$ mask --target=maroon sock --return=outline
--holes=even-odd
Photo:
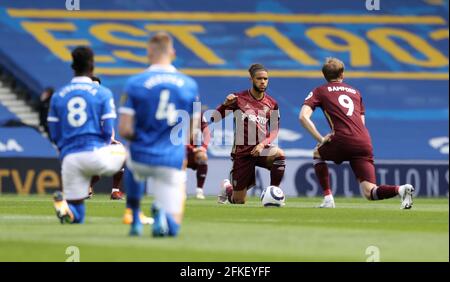
[[[398,195],[398,186],[390,185],[379,185],[381,186],[377,186],[371,189],[371,200],[379,200],[386,199],[394,197]]]
[[[100,177],[98,176],[92,176],[91,179],[90,186],[93,187],[100,179]]]
[[[332,193],[329,182],[329,176],[328,167],[325,161],[318,159],[314,159],[314,167],[316,176],[323,190],[323,195],[326,196],[332,194]]]
[[[203,188],[207,173],[208,169],[208,165],[205,163],[203,164],[198,164],[197,167],[196,178],[197,176],[197,188]]]
[[[285,169],[286,164],[284,156],[281,156],[274,159],[270,173],[270,176],[271,180],[270,185],[277,186],[279,186],[281,182],[284,175]]]
[[[122,179],[124,174],[124,170],[122,168],[120,171],[113,175],[113,188],[120,189],[118,190],[123,191],[122,183]]]

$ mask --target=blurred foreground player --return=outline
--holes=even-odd
[[[189,128],[193,114],[193,107],[198,95],[198,88],[196,82],[189,77],[177,71],[171,63],[175,56],[172,38],[166,32],[158,32],[151,37],[148,46],[148,55],[151,66],[145,71],[130,78],[126,84],[124,94],[122,98],[123,104],[120,110],[119,134],[129,141],[129,154],[124,178],[127,194],[127,206],[131,208],[133,213],[133,221],[130,231],[130,236],[138,236],[142,234],[142,225],[139,219],[140,202],[144,192],[145,183],[149,178],[153,179],[154,202],[151,209],[154,220],[152,231],[153,237],[177,236],[183,218],[186,195],[186,171],[184,167],[186,154],[187,133],[184,129]],[[180,126],[179,116],[186,126]]]
[[[95,175],[112,175],[118,172],[123,166],[125,159],[125,148],[120,144],[110,145],[116,115],[113,97],[110,90],[93,82],[91,78],[94,68],[94,55],[92,50],[88,47],[81,46],[74,49],[72,53],[73,62],[72,66],[75,76],[70,83],[62,88],[52,96],[48,118],[48,123],[51,139],[57,145],[62,163],[62,183],[64,195],[60,192],[56,192],[54,196],[54,205],[57,216],[61,223],[84,223],[85,209],[84,200],[88,195],[91,177]]]
[[[123,181],[122,181],[124,173],[125,168],[122,168],[120,171],[113,175],[112,192],[111,190],[110,200],[120,200],[124,199],[123,186]],[[127,207],[124,214],[122,222],[125,224],[132,224],[132,213],[131,209]],[[89,197],[87,198],[92,198],[93,194],[94,194],[93,187],[101,178],[97,175],[92,177],[89,189]],[[145,216],[141,211],[139,216],[142,224],[153,224],[153,218]],[[111,137],[111,144],[122,144],[115,139],[115,132],[113,129],[113,133]],[[94,83],[101,84],[100,78],[96,76],[91,77]]]
[[[235,131],[235,138],[231,156],[233,163],[232,169],[230,173],[230,180],[225,179],[222,184],[221,191],[218,197],[218,203],[224,204],[228,202],[235,204],[244,204],[246,200],[247,190],[253,187],[256,181],[255,170],[256,165],[270,170],[270,176],[271,180],[270,185],[279,186],[284,175],[285,169],[285,156],[283,151],[272,143],[278,135],[279,127],[279,110],[277,102],[270,96],[266,92],[269,80],[268,71],[262,64],[253,64],[249,69],[250,79],[252,86],[251,88],[237,93],[228,95],[225,101],[216,109],[220,114],[219,118],[214,118],[215,123],[230,113],[234,113]]]
[[[380,200],[394,197],[399,195],[401,199],[401,209],[408,209],[412,208],[414,187],[409,184],[399,186],[389,185],[381,185],[377,186],[376,182],[372,143],[369,133],[365,125],[365,109],[359,91],[343,82],[344,76],[344,64],[336,58],[327,58],[322,70],[327,83],[314,89],[306,98],[302,107],[299,118],[301,123],[318,142],[313,154],[314,169],[324,194],[324,199],[319,208],[334,208],[335,204],[329,181],[328,167],[325,161],[328,160],[340,164],[345,161],[349,161],[351,167],[360,184],[364,196],[369,200]],[[331,132],[325,136],[321,135],[310,118],[316,107],[321,107],[331,128]]]

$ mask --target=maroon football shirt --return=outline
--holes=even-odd
[[[217,109],[223,119],[228,113],[227,111],[232,111],[234,115],[235,127],[234,143],[232,153],[236,157],[249,155],[253,148],[260,143],[269,144],[276,138],[279,128],[279,109],[276,101],[266,93],[264,95],[262,99],[258,100],[250,94],[250,90],[246,90],[238,93],[234,93],[237,97],[236,102],[226,107],[221,104]]]
[[[360,93],[353,87],[341,82],[331,82],[318,87],[311,91],[304,101],[304,105],[310,106],[313,110],[319,106],[323,111],[334,135],[333,139],[352,144],[371,145],[371,139],[368,131],[360,116],[365,114],[365,110]]]

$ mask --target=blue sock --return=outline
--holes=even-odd
[[[136,181],[133,176],[132,172],[127,168],[125,168],[124,175],[124,180],[127,197],[126,207],[132,209],[133,219],[133,223],[137,222],[140,223],[139,212],[140,214],[140,201],[144,193],[145,189],[145,182],[141,181]]]
[[[140,222],[139,214],[140,212],[140,200],[138,199],[134,199],[127,197],[127,201],[126,206],[132,210],[133,219],[133,223],[138,222]]]
[[[68,203],[68,205],[74,216],[74,221],[71,223],[77,223],[81,224],[84,223],[85,213],[85,208],[84,201],[83,203],[77,204],[72,203]]]
[[[128,199],[129,198],[140,200],[143,196],[145,191],[145,181],[136,181],[133,176],[132,172],[127,168],[125,168],[124,174],[123,178],[125,191]],[[128,204],[127,202],[127,207],[129,207]]]
[[[173,237],[177,236],[180,228],[180,224],[177,223],[174,219],[171,214],[166,214],[167,222],[169,228],[169,232],[168,235]]]

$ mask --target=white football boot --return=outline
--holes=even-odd
[[[334,199],[332,195],[332,194],[325,196],[322,202],[318,207],[321,208],[335,208],[335,204]]]
[[[398,190],[400,198],[401,198],[401,205],[400,209],[411,209],[413,204],[413,196],[414,190],[415,190],[413,186],[409,184],[407,184],[399,186],[399,190]]]
[[[220,204],[227,204],[228,202],[228,197],[226,191],[228,186],[229,187],[233,187],[228,179],[224,179],[221,186],[220,192],[218,196],[218,201],[216,201]]]
[[[196,198],[199,199],[204,200],[205,198],[203,191],[204,190],[200,188],[196,188]]]

